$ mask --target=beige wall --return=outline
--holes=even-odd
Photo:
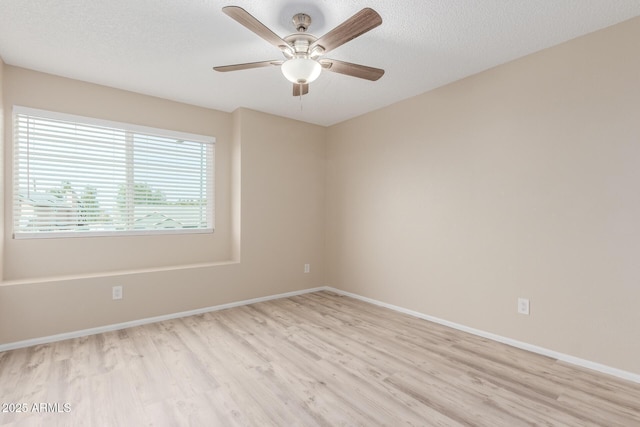
[[[4,66],[4,108],[10,112],[13,104],[216,136],[216,232],[211,236],[149,236],[15,241],[10,237],[11,221],[5,221],[5,280],[0,286],[0,344],[84,329],[319,286],[323,284],[324,206],[324,172],[325,128],[245,110],[228,114],[12,67]],[[115,285],[124,285],[124,300],[111,301],[111,287]],[[6,141],[10,141],[10,117],[6,117]],[[304,263],[311,263],[311,273],[303,274]],[[5,157],[10,160],[11,146],[6,143]],[[5,186],[10,189],[10,174],[5,173]]]
[[[4,84],[4,71],[5,65],[1,57],[0,59],[0,182],[4,174],[4,150],[1,148],[4,147],[4,106],[3,102],[4,96],[3,88]],[[4,185],[0,185],[0,281],[4,274],[4,234],[2,225],[4,222]]]
[[[640,110],[640,17],[610,28],[563,44],[330,128],[327,151],[327,281],[328,285],[458,323],[640,374],[640,308]],[[530,297],[531,316],[516,314],[516,297]]]

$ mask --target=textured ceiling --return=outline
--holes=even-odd
[[[380,0],[293,0],[228,0],[0,0],[0,55],[7,64],[230,112],[240,106],[322,125],[330,125],[382,107],[542,49],[639,15],[640,0],[411,0],[398,1]],[[386,69],[385,75],[376,83],[325,71],[302,99],[291,96],[291,85],[282,75],[277,66],[226,73],[213,72],[212,66],[283,58],[278,50],[221,12],[221,8],[228,5],[241,6],[283,38],[294,31],[290,21],[294,13],[305,12],[314,20],[308,32],[321,36],[364,7],[373,7],[383,18],[382,25],[331,52],[327,57]]]

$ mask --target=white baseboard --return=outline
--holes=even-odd
[[[0,344],[0,352],[70,339],[123,329],[157,322],[196,315],[225,309],[267,301],[275,299],[284,298],[315,292],[328,289],[325,287],[314,288],[262,297],[234,302],[187,311],[152,317],[114,324],[64,333],[5,344]]]
[[[327,286],[323,288],[329,291],[393,310],[402,313],[426,320],[468,333],[532,352],[546,356],[574,365],[600,372],[637,383],[640,383],[640,374],[633,373],[569,355],[534,345],[466,326],[404,308],[352,293]]]
[[[75,338],[112,331],[173,319],[185,317],[251,304],[326,290],[409,315],[488,339],[552,358],[571,364],[607,374],[640,384],[640,375],[555,351],[456,323],[359,295],[328,286],[323,286],[303,290],[284,293],[234,302],[192,310],[147,318],[93,328],[76,331],[4,344],[0,344],[0,352]]]

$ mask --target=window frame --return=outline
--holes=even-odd
[[[146,126],[91,117],[14,105],[12,113],[12,168],[10,176],[11,182],[11,208],[8,212],[11,216],[12,238],[17,240],[24,239],[37,239],[128,236],[203,234],[213,233],[215,229],[215,152],[216,137]],[[83,230],[47,231],[26,232],[17,230],[17,211],[16,202],[19,189],[18,178],[18,151],[19,143],[17,123],[17,115],[26,115],[44,119],[58,120],[77,123],[83,125],[113,128],[127,133],[181,140],[210,145],[207,155],[207,161],[211,162],[209,167],[210,175],[207,180],[207,205],[206,209],[207,219],[207,228],[170,228],[148,229],[104,230],[87,231]],[[127,185],[136,184],[127,180]]]

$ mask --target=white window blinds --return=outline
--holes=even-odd
[[[15,237],[51,237],[126,234],[205,232],[213,232],[213,216],[214,138],[61,114],[14,106],[13,224]]]

